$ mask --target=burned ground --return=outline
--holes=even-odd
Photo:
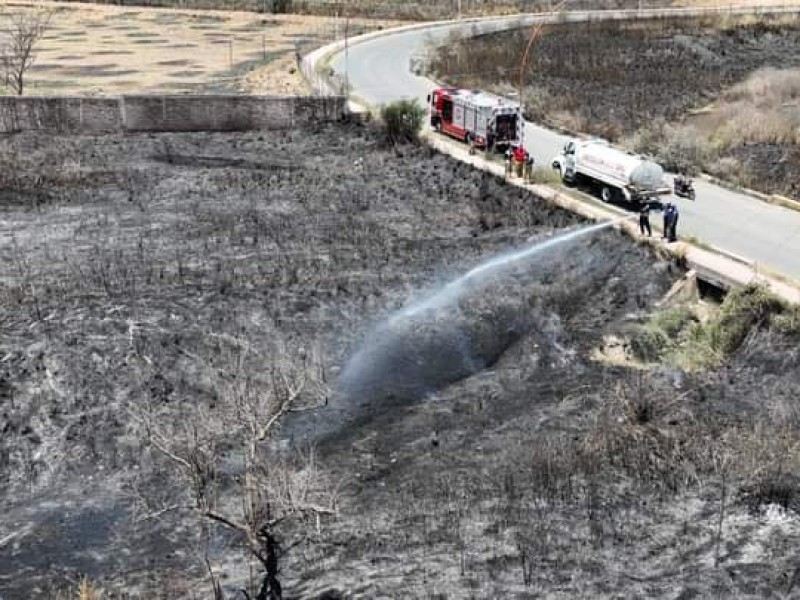
[[[720,367],[691,373],[665,365],[602,368],[588,360],[582,345],[597,342],[610,316],[571,298],[579,313],[559,318],[512,347],[493,368],[457,384],[419,404],[384,414],[366,426],[350,431],[339,447],[344,461],[333,467],[356,482],[343,502],[358,507],[357,515],[332,523],[328,537],[292,557],[305,569],[298,589],[307,597],[332,588],[357,597],[389,596],[458,598],[513,597],[701,597],[762,598],[795,597],[797,565],[791,549],[800,534],[796,398],[800,383],[796,333],[783,333],[765,323],[743,328],[744,340]],[[598,305],[608,307],[609,289],[600,292]],[[744,311],[758,324],[760,308]]]
[[[591,359],[591,352],[611,333],[622,335],[662,297],[680,271],[610,229],[581,237],[489,275],[455,302],[410,322],[402,317],[445,283],[488,258],[584,227],[577,218],[478,171],[420,147],[386,148],[365,126],[330,125],[284,133],[180,134],[85,137],[13,136],[2,141],[2,159],[15,168],[4,171],[0,363],[0,584],[4,599],[73,595],[83,574],[113,597],[187,597],[210,594],[203,564],[206,555],[229,593],[246,585],[249,570],[237,537],[220,528],[199,528],[193,515],[164,509],[186,497],[170,463],[143,434],[142,414],[153,415],[164,430],[179,433],[198,421],[226,423],[232,388],[241,380],[264,394],[277,361],[319,355],[330,389],[328,407],[287,419],[274,445],[276,461],[293,461],[286,443],[314,444],[320,485],[338,489],[337,515],[282,524],[282,578],[287,596],[312,597],[339,589],[344,595],[423,597],[674,595],[677,591],[760,597],[795,587],[789,545],[798,538],[794,468],[798,359],[791,327],[772,329],[766,312],[719,366],[696,375],[668,367],[609,366]],[[425,380],[410,395],[370,385],[347,391],[337,383],[355,355],[384,331],[396,336],[378,381]],[[231,495],[240,468],[228,431],[220,427],[215,460],[223,494]],[[444,379],[423,363],[440,360],[466,337],[472,362]],[[728,494],[718,536],[720,489]],[[751,453],[734,451],[746,439]]]
[[[525,103],[530,119],[622,142],[638,152],[653,154],[669,169],[694,171],[699,168],[766,192],[795,194],[797,165],[795,130],[798,119],[795,104],[800,29],[795,18],[768,15],[755,17],[711,17],[700,19],[658,19],[629,22],[607,21],[554,25],[544,28],[533,44],[524,79]],[[467,39],[436,50],[431,68],[440,77],[459,86],[495,89],[502,93],[519,93],[519,64],[532,33],[528,29]],[[727,91],[765,69],[771,78],[762,77],[749,90],[754,97],[747,103],[728,96]],[[716,103],[712,116],[690,117],[690,113]],[[782,81],[788,77],[794,82],[791,91]]]

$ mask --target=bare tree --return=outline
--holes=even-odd
[[[221,401],[213,410],[199,409],[190,419],[167,418],[151,408],[131,411],[150,445],[167,459],[165,466],[183,482],[185,502],[156,507],[148,506],[145,518],[157,518],[168,512],[179,510],[193,512],[200,518],[202,530],[215,523],[237,533],[248,552],[261,566],[263,573],[260,586],[249,591],[259,600],[281,600],[282,591],[278,576],[279,559],[283,550],[276,533],[277,527],[287,519],[313,516],[319,524],[319,516],[336,514],[336,486],[326,486],[316,468],[313,452],[302,456],[301,464],[275,455],[265,444],[282,418],[291,412],[316,408],[325,403],[327,395],[324,373],[315,357],[310,357],[302,351],[293,355],[284,349],[273,352],[264,369],[264,357],[254,356],[265,376],[253,377],[253,367],[245,366],[254,353],[244,345],[232,359],[233,368],[218,372],[218,395]],[[222,598],[222,592],[206,552],[204,562],[210,577],[214,598]],[[233,478],[221,474],[220,464],[233,461],[239,465]]]
[[[31,11],[14,13],[9,16],[9,21],[5,28],[0,55],[5,84],[17,95],[23,95],[26,75],[35,62],[36,56],[36,48],[48,29],[53,14],[51,10],[38,9]]]

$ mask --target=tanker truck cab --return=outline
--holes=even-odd
[[[603,202],[620,202],[636,204],[651,202],[659,196],[671,194],[671,189],[664,181],[664,171],[659,165],[642,157],[613,148],[607,141],[599,139],[571,140],[566,143],[561,153],[553,159],[551,166],[560,173],[563,182],[569,185],[581,182],[589,184],[598,191]]]
[[[576,145],[575,141],[570,141],[565,144],[561,154],[554,158],[552,165],[553,169],[560,171],[562,181],[567,184],[572,184],[576,183],[575,158],[575,153]]]

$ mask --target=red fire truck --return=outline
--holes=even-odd
[[[488,150],[503,150],[511,145],[522,143],[524,122],[522,117],[520,105],[495,95],[480,91],[452,88],[437,88],[428,96],[431,126],[438,131]]]

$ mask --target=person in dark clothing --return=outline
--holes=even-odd
[[[669,236],[670,219],[672,215],[672,202],[667,202],[664,206],[664,214],[663,212],[664,220],[664,228],[663,233],[661,237],[668,240]]]
[[[648,238],[652,235],[652,231],[651,227],[649,214],[651,209],[650,203],[646,202],[641,205],[639,216],[639,226],[641,235],[644,235],[646,230]]]
[[[523,170],[524,176],[524,180],[530,183],[533,177],[534,159],[530,153],[526,151],[525,162]]]
[[[672,204],[671,206],[670,223],[668,235],[668,242],[677,242],[677,226],[679,214],[676,204]]]
[[[678,218],[678,213],[677,206],[672,203],[666,203],[663,216],[664,221],[663,238],[667,239],[668,242],[673,242],[677,241],[677,235],[676,230]]]

